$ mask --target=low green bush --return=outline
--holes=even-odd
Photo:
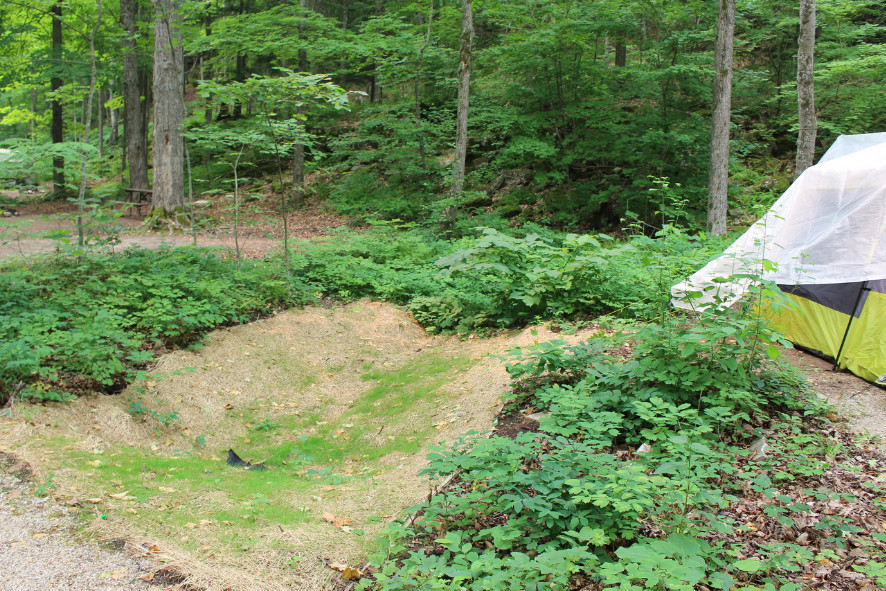
[[[131,380],[136,370],[152,360],[155,348],[184,346],[218,325],[246,322],[275,308],[306,302],[310,296],[304,291],[291,292],[276,266],[266,261],[246,262],[238,273],[235,264],[209,251],[192,248],[158,250],[129,249],[119,255],[87,254],[78,257],[57,255],[36,260],[5,263],[0,274],[0,402],[15,394],[36,399],[62,400],[85,388],[115,392]]]
[[[515,385],[511,405],[545,411],[536,432],[520,433],[513,438],[468,436],[450,446],[433,449],[425,474],[437,478],[456,473],[455,484],[414,509],[421,516],[408,527],[393,525],[374,559],[380,570],[360,588],[385,591],[421,589],[470,590],[611,588],[626,589],[799,589],[783,573],[800,572],[813,554],[801,545],[780,542],[762,546],[753,560],[736,553],[721,537],[740,527],[725,509],[742,503],[737,494],[779,500],[762,511],[782,528],[800,522],[811,508],[792,499],[810,494],[803,488],[786,495],[767,475],[781,474],[782,482],[790,482],[783,466],[794,467],[802,475],[822,475],[830,464],[820,458],[819,438],[800,435],[801,417],[821,407],[802,393],[801,382],[793,371],[776,363],[781,337],[759,320],[753,305],[706,313],[696,320],[668,315],[626,332],[597,336],[572,347],[563,342],[549,342],[514,351],[506,364]],[[768,424],[771,438],[787,449],[746,464],[751,436],[746,426]],[[823,526],[832,535],[824,542],[840,544],[839,532],[860,532],[850,517],[832,519]],[[630,452],[642,443],[652,444],[648,453]],[[824,503],[836,494],[819,488]]]

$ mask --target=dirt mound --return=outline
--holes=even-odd
[[[345,306],[287,311],[251,324],[212,332],[200,350],[172,352],[161,358],[152,377],[117,396],[89,396],[64,405],[18,406],[0,426],[0,435],[41,474],[53,473],[59,496],[95,499],[108,519],[94,521],[103,536],[142,540],[158,549],[157,555],[192,575],[191,582],[215,588],[319,589],[339,576],[318,559],[357,566],[374,547],[375,534],[426,496],[430,482],[420,475],[428,445],[450,442],[464,433],[489,431],[501,407],[500,396],[508,390],[509,380],[501,361],[488,355],[559,337],[543,328],[507,333],[491,340],[428,336],[404,311],[387,304],[362,301]],[[249,460],[267,462],[271,470],[257,474],[224,466],[227,448]]]

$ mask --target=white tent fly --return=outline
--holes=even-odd
[[[844,283],[886,278],[886,133],[840,136],[818,164],[806,170],[777,201],[766,215],[730,246],[722,255],[672,289],[675,306],[689,309],[710,306],[718,296],[728,305],[745,293],[748,279],[716,284],[714,278],[724,278],[737,274],[754,274],[783,285]],[[691,291],[704,291],[704,297],[685,301],[684,296]],[[775,269],[763,270],[762,259],[774,263]]]
[[[849,363],[850,370],[875,380],[886,368],[877,364],[886,364],[886,133],[840,136],[817,165],[806,170],[777,201],[768,212],[719,257],[672,289],[674,306],[697,310],[713,305],[730,305],[747,291],[751,279],[742,275],[758,276],[774,282],[804,308],[796,314],[806,319],[788,318],[782,323],[792,326],[787,336],[799,344],[807,346],[839,360],[854,318],[861,318],[863,308],[870,308],[868,328],[857,327],[875,334],[859,335],[860,358],[876,359],[860,372]],[[873,307],[864,302],[883,303]]]

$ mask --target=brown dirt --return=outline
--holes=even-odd
[[[501,362],[488,354],[503,354],[509,348],[560,337],[544,328],[509,332],[492,339],[460,339],[427,335],[404,311],[387,304],[363,301],[346,306],[288,311],[247,325],[214,331],[201,351],[176,351],[162,357],[155,370],[172,377],[150,384],[145,400],[155,409],[179,411],[181,421],[158,437],[152,430],[156,425],[127,413],[129,390],[118,396],[87,396],[65,405],[19,405],[0,421],[0,438],[40,473],[54,472],[60,497],[102,496],[116,491],[84,476],[89,467],[58,466],[60,437],[69,450],[92,453],[106,461],[120,445],[136,446],[148,454],[171,454],[183,448],[199,453],[193,441],[196,434],[206,434],[204,448],[221,460],[228,447],[241,448],[251,435],[239,412],[250,412],[275,419],[296,412],[321,413],[325,421],[333,421],[372,384],[361,379],[368,365],[378,369],[416,366],[429,356],[467,356],[469,368],[453,376],[428,402],[417,403],[410,418],[401,424],[380,423],[379,438],[433,425],[433,435],[426,443],[449,442],[468,431],[488,431],[501,408],[500,396],[508,390],[509,380]],[[212,556],[186,551],[177,542],[179,537],[200,535],[195,531],[138,530],[121,515],[94,525],[103,537],[125,537],[146,547],[155,543],[161,556],[191,575],[191,582],[212,588],[255,589],[320,589],[333,587],[338,575],[318,559],[359,566],[383,525],[425,497],[431,483],[416,474],[425,463],[425,450],[415,454],[393,452],[376,463],[380,471],[368,482],[326,487],[312,496],[291,496],[292,506],[304,506],[311,515],[348,515],[365,534],[361,539],[319,519],[288,528],[271,524],[256,531],[253,549],[245,554],[219,547]],[[226,501],[208,489],[203,497],[181,497],[185,504],[208,505]],[[303,557],[297,566],[285,566],[292,555]],[[565,338],[572,343],[590,334],[585,332]],[[280,433],[275,438],[298,437],[300,433]],[[343,474],[360,469],[360,465],[343,467]],[[320,378],[310,383],[302,379],[306,374]],[[196,371],[172,376],[187,366]]]
[[[23,200],[16,208],[19,215],[11,217],[0,217],[0,259],[54,251],[59,243],[46,235],[51,232],[66,231],[70,240],[76,240],[76,205],[67,201],[39,202]],[[283,227],[278,211],[278,202],[276,196],[264,195],[260,200],[242,206],[238,231],[238,241],[243,258],[260,257],[281,246]],[[117,251],[136,245],[146,248],[157,248],[165,244],[183,246],[192,244],[195,240],[190,232],[151,229],[146,226],[143,219],[133,216],[128,210],[114,222],[119,233],[120,243],[110,248]],[[235,249],[233,214],[228,198],[213,197],[211,206],[202,212],[213,221],[197,233],[197,245],[203,247],[218,247],[231,250]],[[347,219],[329,213],[319,204],[309,202],[305,208],[290,212],[287,217],[290,239],[303,239],[326,235],[332,229],[346,225]],[[18,196],[17,192],[3,191],[4,196],[14,199]],[[96,230],[95,238],[107,237],[107,231]]]
[[[833,364],[820,358],[796,349],[786,350],[786,357],[793,364],[803,370],[812,389],[834,406],[849,419],[850,428],[861,435],[879,438],[881,447],[886,450],[886,388],[872,384],[848,372],[833,372]]]

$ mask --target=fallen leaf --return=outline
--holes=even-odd
[[[100,467],[102,463],[100,460],[94,460],[89,462],[88,463],[88,464],[94,467]]]
[[[321,561],[328,567],[341,573],[342,578],[346,580],[358,579],[363,576],[363,572],[346,564],[337,562],[331,562],[329,559],[321,558]]]
[[[41,539],[47,536],[49,534],[45,533],[36,533],[32,535],[33,540],[34,539]]]
[[[342,528],[346,526],[350,525],[354,522],[350,517],[344,516],[336,516],[328,512],[323,512],[322,515],[323,520],[333,524],[337,527]]]
[[[123,492],[107,495],[111,498],[119,500],[123,500],[128,496],[129,492],[130,491],[123,491]]]
[[[86,502],[92,504],[98,504],[103,502],[103,499],[99,498],[88,498],[83,500]]]
[[[173,493],[177,492],[177,490],[173,488],[161,486],[157,488],[162,492],[169,493]]]
[[[18,499],[22,496],[22,492],[19,490],[14,490],[8,494],[6,498],[10,500]]]

